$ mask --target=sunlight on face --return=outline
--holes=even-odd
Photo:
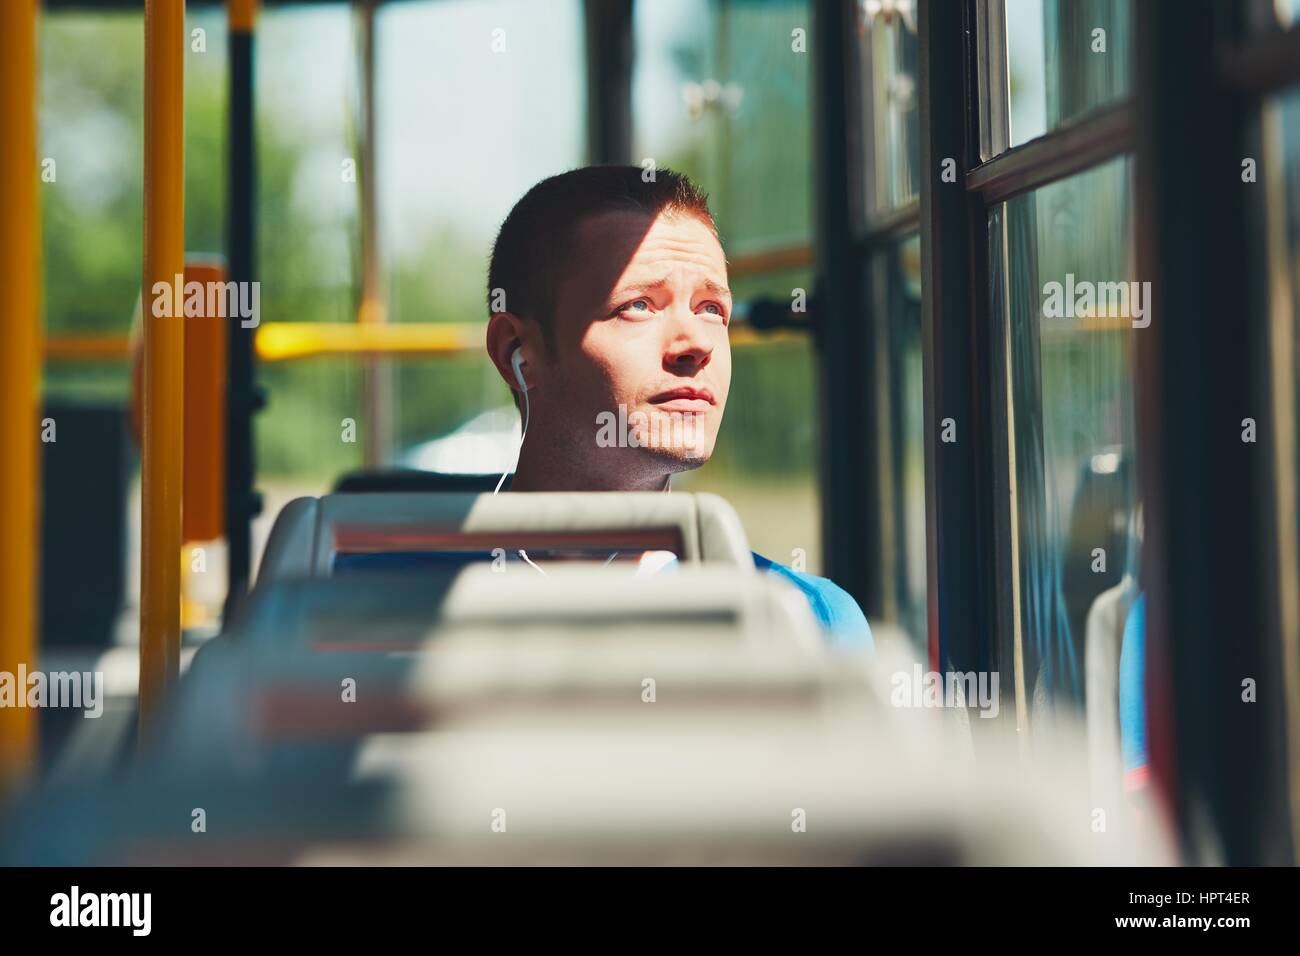
[[[708,225],[692,215],[663,213],[653,218],[642,212],[618,211],[592,217],[578,228],[572,259],[582,267],[560,283],[556,305],[556,336],[559,391],[574,420],[591,432],[583,444],[599,454],[640,460],[669,473],[697,467],[711,456],[725,408],[732,370],[728,336],[732,305],[722,247]]]

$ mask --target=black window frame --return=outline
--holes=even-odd
[[[1154,281],[1152,326],[1137,337],[1135,397],[1140,486],[1147,504],[1144,566],[1155,570],[1148,583],[1149,738],[1156,792],[1173,811],[1188,862],[1275,863],[1295,859],[1292,834],[1300,830],[1300,737],[1296,709],[1295,641],[1295,560],[1284,577],[1278,557],[1296,544],[1278,533],[1279,501],[1295,510],[1295,461],[1264,443],[1233,448],[1240,431],[1229,426],[1253,409],[1262,431],[1296,383],[1268,364],[1279,318],[1270,323],[1261,243],[1268,221],[1265,194],[1233,189],[1243,155],[1264,158],[1259,130],[1263,98],[1300,82],[1300,28],[1246,33],[1243,8],[1213,0],[1142,0],[1134,5],[1134,83],[1130,98],[1088,113],[1021,145],[1005,150],[1005,38],[1000,33],[1003,0],[920,0],[921,216],[928,566],[932,667],[1016,671],[1019,654],[1016,616],[1006,329],[991,312],[987,214],[993,205],[1128,154],[1135,164],[1135,222],[1139,277]],[[1243,708],[1237,680],[1252,675],[1285,675],[1268,703]],[[1023,676],[1009,683],[1020,730],[1027,719]],[[958,183],[942,182],[940,161],[957,159]],[[957,421],[957,443],[940,441],[945,417]],[[1223,314],[1249,318],[1227,329]]]

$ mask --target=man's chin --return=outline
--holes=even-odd
[[[693,449],[657,448],[645,450],[655,457],[657,461],[665,465],[670,473],[678,473],[687,472],[698,468],[709,460],[711,456],[711,448],[708,452],[700,453]]]

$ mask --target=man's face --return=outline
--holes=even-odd
[[[728,331],[732,306],[722,248],[708,225],[692,215],[667,213],[652,217],[642,212],[618,211],[591,217],[578,226],[571,252],[572,270],[556,284],[553,364],[547,376],[548,393],[538,424],[550,432],[569,431],[564,443],[583,459],[580,465],[604,474],[662,475],[697,467],[711,456],[726,403],[731,371]]]

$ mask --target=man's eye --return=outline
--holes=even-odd
[[[725,312],[723,308],[720,304],[713,302],[708,302],[703,304],[702,309],[709,314],[719,316],[717,317],[725,318]]]
[[[634,313],[638,313],[641,315],[646,315],[652,311],[650,300],[644,299],[634,300],[626,304],[619,309],[619,314]]]

